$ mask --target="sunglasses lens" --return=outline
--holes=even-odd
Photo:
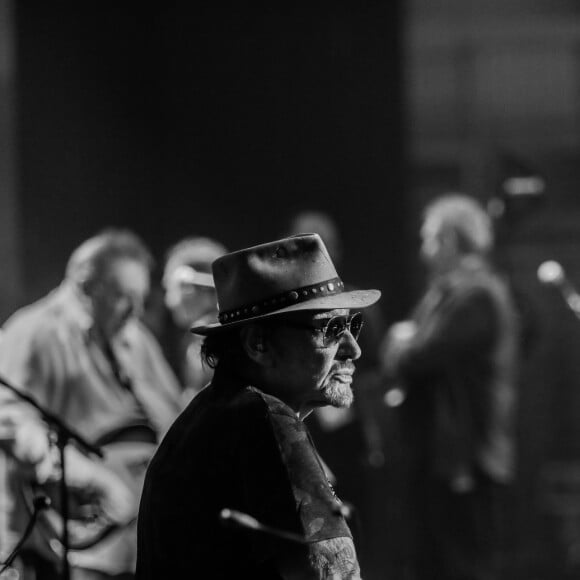
[[[352,318],[350,324],[350,332],[357,341],[363,326],[363,319],[362,314],[356,313]]]
[[[356,341],[360,334],[363,324],[363,318],[361,313],[356,313],[351,317],[339,316],[331,318],[326,327],[324,335],[324,340],[326,345],[329,345],[337,341],[344,332],[348,328]]]
[[[342,316],[340,317],[334,317],[330,319],[326,327],[324,338],[327,345],[332,343],[337,340],[344,331],[346,327],[346,318]]]

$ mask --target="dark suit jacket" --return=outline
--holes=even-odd
[[[458,476],[471,475],[480,470],[496,481],[507,482],[513,477],[514,463],[516,386],[518,353],[518,320],[508,286],[484,261],[474,256],[465,258],[457,269],[433,280],[412,316],[418,328],[414,337],[395,361],[396,373],[407,389],[406,416],[416,430],[431,475],[450,480]]]

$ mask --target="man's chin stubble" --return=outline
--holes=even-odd
[[[347,384],[334,383],[327,386],[322,390],[329,405],[339,408],[348,408],[352,405],[354,397],[351,387]]]

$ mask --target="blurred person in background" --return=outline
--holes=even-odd
[[[67,482],[90,512],[85,522],[80,513],[74,527],[86,540],[98,524],[111,533],[100,539],[96,534],[94,545],[70,553],[73,580],[129,579],[133,577],[136,559],[136,515],[145,468],[158,441],[182,408],[177,381],[153,336],[139,320],[148,291],[152,259],[144,243],[132,231],[111,229],[104,231],[82,243],[72,254],[68,262],[64,282],[47,296],[18,311],[5,323],[0,352],[0,373],[93,444],[110,447],[112,463],[86,457],[72,445],[67,446]],[[11,452],[27,470],[18,475],[16,470],[4,491],[12,495],[2,498],[2,506],[10,506],[10,513],[4,515],[14,539],[20,536],[26,516],[18,500],[24,487],[58,480],[60,473],[51,444],[53,438],[33,409],[24,402],[0,391],[4,434],[12,438]],[[37,534],[29,549],[40,579],[58,578],[59,552],[53,528],[37,525]],[[49,494],[49,485],[41,492]]]
[[[301,211],[292,216],[287,229],[289,235],[294,235],[302,233],[317,233],[323,240],[334,263],[337,265],[341,264],[343,252],[341,235],[337,224],[335,220],[329,213],[317,210],[310,209]]]
[[[200,351],[202,339],[189,331],[194,322],[213,319],[217,316],[217,306],[215,288],[211,271],[211,265],[214,260],[226,253],[226,248],[215,240],[205,237],[190,237],[180,241],[169,249],[166,256],[162,279],[163,300],[164,310],[157,331],[158,338],[168,361],[179,380],[186,403],[212,379],[212,370],[202,363]]]
[[[449,194],[436,199],[425,209],[421,232],[421,254],[429,273],[428,287],[409,320],[394,324],[387,333],[383,349],[383,368],[389,380],[398,383],[401,423],[407,430],[407,442],[414,470],[409,485],[412,495],[409,504],[416,527],[417,578],[421,580],[494,580],[500,577],[502,546],[506,502],[515,473],[516,391],[519,360],[519,320],[508,285],[488,260],[493,244],[493,232],[489,216],[475,200],[465,195]]]

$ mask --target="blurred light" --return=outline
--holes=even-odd
[[[531,176],[527,177],[512,177],[505,180],[501,186],[507,195],[516,196],[531,195],[538,196],[543,194],[545,190],[545,181],[541,178],[537,176]]]
[[[401,405],[405,400],[405,394],[403,390],[397,387],[393,388],[386,392],[383,398],[385,404],[390,407],[397,407]]]
[[[551,260],[542,263],[537,270],[537,276],[540,281],[545,284],[558,285],[565,281],[565,275],[562,266],[558,262]]]

